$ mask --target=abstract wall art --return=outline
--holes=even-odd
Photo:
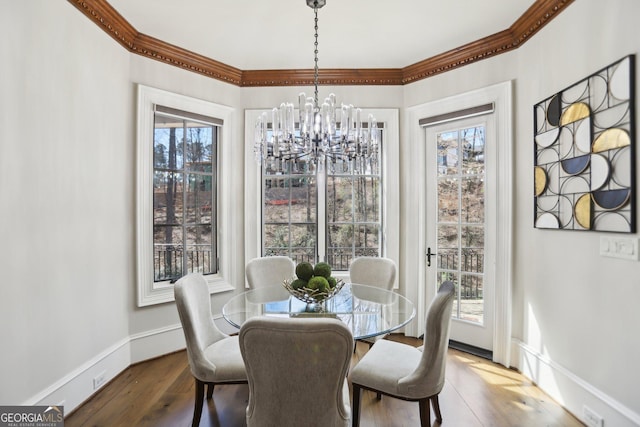
[[[535,228],[574,230],[584,230],[632,233],[636,232],[635,157],[635,55],[629,55],[565,89],[534,105],[534,224]]]

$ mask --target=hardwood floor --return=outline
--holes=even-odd
[[[583,426],[583,424],[566,411],[520,374],[473,355],[450,349],[447,364],[446,382],[439,399],[443,417],[443,426],[457,427],[490,426],[502,427]],[[65,426],[142,426],[167,427],[190,426],[193,413],[194,397],[194,381],[189,369],[186,352],[182,351],[131,366],[65,419]],[[362,398],[361,427],[400,427],[419,426],[418,404],[382,396],[382,401],[377,401],[374,393],[365,391]],[[200,426],[245,427],[245,409],[248,397],[247,385],[216,386],[212,400],[205,402]],[[368,345],[360,342],[352,360],[352,366],[366,353]],[[413,345],[421,345],[420,341],[400,335],[392,335],[388,338]],[[433,420],[433,426],[440,425]]]

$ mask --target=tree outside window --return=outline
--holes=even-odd
[[[291,257],[295,262],[308,261],[312,263],[325,260],[336,270],[347,270],[351,259],[360,256],[381,256],[382,217],[381,213],[382,195],[382,178],[379,168],[368,167],[358,173],[341,172],[349,169],[338,160],[315,172],[303,162],[293,163],[270,164],[262,170],[262,256],[283,255]],[[382,145],[382,128],[380,140]]]
[[[216,217],[215,192],[216,149],[218,134],[218,126],[189,118],[186,112],[183,117],[175,114],[166,114],[156,111],[154,119],[153,169],[153,211],[154,281],[174,281],[183,275],[192,272],[212,274],[217,272],[217,262],[215,234]]]

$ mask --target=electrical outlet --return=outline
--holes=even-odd
[[[583,420],[588,427],[604,427],[604,419],[598,414],[588,407],[589,406],[583,405]]]
[[[106,379],[106,371],[103,371],[95,377],[93,379],[93,389],[96,390],[101,387],[105,383]]]

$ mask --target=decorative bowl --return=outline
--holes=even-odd
[[[317,304],[327,300],[333,297],[340,291],[344,284],[344,280],[337,279],[335,286],[325,291],[304,287],[296,289],[292,288],[291,284],[294,279],[285,279],[282,284],[292,296],[308,304]]]

